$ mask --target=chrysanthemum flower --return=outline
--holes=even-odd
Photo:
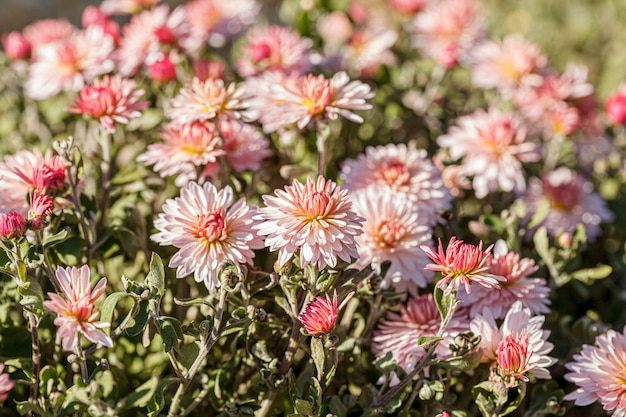
[[[432,272],[424,270],[428,262],[428,258],[420,246],[431,242],[430,228],[422,222],[421,216],[415,209],[413,203],[402,194],[395,193],[387,188],[380,189],[374,186],[351,193],[353,207],[357,214],[365,219],[363,226],[363,233],[355,239],[358,245],[359,258],[353,266],[359,270],[370,265],[376,269],[380,270],[381,264],[386,261],[391,261],[391,265],[385,277],[383,283],[386,287],[393,283],[399,291],[408,289],[414,294],[417,287],[425,287],[432,279]]]
[[[467,175],[473,175],[473,185],[476,197],[483,198],[490,192],[494,192],[500,189],[504,191],[521,191],[525,189],[525,178],[522,163],[526,162],[537,161],[540,157],[536,144],[526,140],[526,128],[520,119],[513,113],[491,109],[487,112],[480,109],[471,115],[460,117],[456,122],[456,126],[451,127],[446,135],[440,136],[437,141],[440,146],[449,149],[451,158],[456,159],[463,158],[462,167]]]
[[[269,140],[259,130],[248,124],[235,120],[220,120],[218,124],[219,133],[223,140],[223,144],[222,148],[225,153],[225,157],[228,164],[233,170],[237,172],[250,171],[255,172],[259,170],[262,161],[272,154],[269,148]]]
[[[146,152],[137,157],[137,161],[142,162],[147,165],[154,165],[153,169],[163,177],[183,174],[183,178],[176,183],[183,186],[187,181],[196,179],[197,167],[201,167],[210,163],[216,162],[217,158],[226,154],[222,147],[222,141],[213,124],[204,122],[193,122],[195,123],[170,126],[166,126],[160,136],[165,142],[149,144]]]
[[[479,38],[483,36],[485,25],[484,19],[485,13],[480,3],[475,0],[444,0],[431,3],[416,16],[413,27],[416,34],[415,43],[425,56],[433,59],[441,65],[448,68],[453,67],[459,60],[463,58]]]
[[[397,32],[385,26],[372,26],[366,28],[354,31],[343,51],[340,52],[344,59],[344,66],[350,69],[361,76],[375,76],[382,65],[392,66],[396,63],[396,58],[391,49],[398,37]]]
[[[327,293],[325,298],[319,295],[315,300],[308,303],[304,312],[299,315],[299,320],[310,335],[314,336],[327,334],[333,330],[339,313],[347,304],[355,293],[351,291],[344,299],[340,305],[338,305],[337,291],[335,288],[332,300]]]
[[[103,29],[104,33],[112,37],[116,46],[119,41],[120,35],[120,29],[119,24],[108,16],[101,8],[94,6],[88,6],[83,11],[81,18],[82,27],[88,27],[94,25],[99,26]]]
[[[533,178],[529,181],[529,189],[522,199],[526,204],[528,211],[527,221],[535,213],[546,199],[550,202],[550,208],[546,217],[540,225],[545,226],[549,234],[554,237],[563,232],[573,233],[578,224],[584,224],[588,240],[592,241],[601,234],[600,224],[604,222],[612,222],[614,215],[607,206],[605,201],[598,193],[593,191],[593,185],[581,177],[578,173],[565,167],[560,167],[554,171],[544,174],[541,179]]]
[[[28,225],[31,230],[39,230],[43,228],[46,221],[46,217],[52,213],[53,201],[52,197],[45,194],[42,194],[37,191],[30,194],[30,205],[28,215]]]
[[[99,311],[95,308],[94,303],[105,291],[107,282],[106,278],[102,278],[92,290],[89,267],[85,265],[80,268],[72,267],[65,268],[58,267],[55,275],[60,286],[64,297],[62,297],[55,293],[47,293],[52,300],[44,301],[45,307],[58,315],[53,324],[59,327],[58,333],[62,341],[63,350],[76,352],[79,346],[79,334],[83,334],[90,342],[109,347],[113,346],[112,339],[103,332],[102,328],[108,328],[111,324],[97,321]]]
[[[437,253],[433,248],[425,246],[420,246],[435,263],[427,265],[424,269],[441,272],[444,277],[437,283],[437,287],[444,289],[444,295],[450,294],[453,290],[458,291],[460,284],[464,284],[465,292],[471,294],[470,283],[474,282],[491,290],[498,291],[500,281],[505,281],[504,277],[495,275],[489,272],[489,263],[491,259],[491,250],[493,245],[489,246],[484,252],[482,248],[482,241],[477,245],[467,244],[453,236],[450,240],[444,253],[441,239],[439,239],[439,245]]]
[[[428,2],[428,0],[387,0],[388,4],[394,9],[400,12],[408,14],[415,14],[424,8],[424,7]]]
[[[418,338],[424,336],[437,336],[441,322],[441,317],[436,305],[432,294],[409,297],[406,305],[401,305],[399,312],[388,312],[386,316],[379,324],[374,333],[372,348],[373,353],[377,356],[383,356],[391,352],[398,365],[407,373],[411,371],[419,360],[425,353],[424,347],[417,347]],[[469,323],[456,314],[450,322],[443,335],[443,339],[436,348],[436,354],[439,359],[446,359],[453,355],[449,348],[457,334],[469,331]]]
[[[27,40],[31,44],[31,49],[34,54],[39,47],[69,38],[80,30],[65,19],[41,19],[25,27],[22,33]]]
[[[211,120],[219,116],[238,119],[242,117],[244,109],[248,106],[246,89],[233,83],[226,87],[222,79],[209,79],[202,81],[194,77],[190,85],[182,88],[177,96],[172,99],[172,107],[167,113],[173,123],[178,124],[190,123],[197,121]]]
[[[531,275],[539,269],[533,260],[529,258],[520,258],[520,255],[512,251],[508,251],[502,241],[498,241],[495,246],[493,256],[488,264],[488,272],[494,275],[505,277],[505,281],[501,281],[499,291],[479,286],[475,287],[470,294],[459,294],[459,298],[464,300],[464,305],[468,307],[471,319],[488,308],[495,319],[503,318],[507,312],[517,300],[521,301],[524,308],[528,308],[534,314],[545,314],[550,311],[549,307],[550,301],[549,296],[550,290],[544,278],[532,278]]]
[[[101,79],[96,80],[90,85],[83,86],[79,94],[74,98],[75,102],[68,110],[68,112],[81,114],[98,120],[110,132],[115,132],[115,123],[127,124],[129,120],[141,116],[141,111],[148,107],[149,101],[140,101],[140,97],[144,94],[144,90],[138,89],[134,80],[122,78],[119,74],[112,76],[105,76]]]
[[[254,114],[258,115],[265,131],[272,132],[283,126],[296,124],[299,129],[304,129],[313,119],[334,120],[341,116],[356,123],[363,123],[363,118],[352,111],[369,109],[373,106],[365,101],[375,96],[369,86],[357,80],[351,82],[346,72],[339,72],[329,80],[322,75],[316,76],[310,74],[298,78],[282,76],[275,73],[264,73],[262,77],[249,80],[247,84],[255,96],[250,105]]]
[[[349,263],[352,258],[358,258],[355,237],[362,233],[361,226],[362,220],[354,211],[346,190],[342,190],[332,181],[319,176],[316,182],[311,176],[304,185],[295,179],[291,186],[286,186],[284,190],[275,190],[275,196],[263,196],[266,207],[261,208],[262,222],[256,227],[261,235],[266,235],[265,245],[272,251],[279,250],[278,263],[282,266],[298,252],[301,268],[311,263],[321,269],[327,266],[336,267],[337,257]]]
[[[16,239],[22,237],[26,230],[26,222],[23,216],[16,212],[10,212],[6,213],[0,213],[0,237],[11,240]]]
[[[443,184],[443,180],[439,171],[428,158],[426,150],[413,148],[403,144],[389,144],[385,146],[371,147],[366,148],[365,154],[360,154],[356,160],[345,160],[342,164],[341,177],[344,182],[344,187],[353,192],[364,189],[372,185],[391,189],[396,193],[401,193],[414,202],[420,214],[423,224],[434,225],[437,221],[437,213],[451,207],[451,196],[448,190]]]
[[[302,74],[310,68],[310,57],[312,42],[309,38],[304,38],[298,33],[286,27],[276,26],[269,26],[264,28],[254,28],[246,35],[246,42],[242,48],[242,55],[237,62],[237,70],[241,76],[246,77],[253,76],[265,71],[278,71],[286,73],[295,73]]]
[[[577,385],[577,389],[564,397],[565,400],[574,400],[576,405],[585,406],[599,400],[605,411],[615,417],[626,417],[626,336],[626,327],[621,334],[611,329],[597,337],[594,346],[584,344],[580,353],[573,356],[573,361],[564,365],[570,372],[565,375],[565,379]]]
[[[247,26],[252,24],[260,11],[261,5],[257,0],[231,0],[227,1],[219,0],[193,0],[184,5],[190,22],[193,36],[199,39],[203,42],[208,41],[211,46],[218,47],[223,46],[226,40],[244,31]]]
[[[150,237],[162,246],[171,245],[181,249],[170,259],[169,266],[176,269],[176,278],[183,278],[193,273],[196,282],[203,282],[210,291],[219,286],[218,271],[221,264],[228,262],[238,267],[242,264],[250,264],[255,255],[253,249],[261,249],[263,245],[262,238],[258,236],[254,229],[258,222],[255,217],[258,211],[257,206],[247,205],[243,198],[234,203],[233,190],[228,186],[218,191],[214,185],[207,183],[200,185],[191,181],[175,199],[168,199],[163,207],[163,211],[153,223],[158,232]]]
[[[626,124],[626,83],[622,83],[619,88],[618,91],[611,95],[607,100],[605,106],[606,112],[611,122],[616,125],[622,124]]]
[[[38,47],[34,52],[33,61],[29,68],[29,77],[25,85],[26,94],[33,99],[40,100],[51,97],[62,91],[78,91],[84,84],[92,81],[100,75],[110,72],[115,67],[111,56],[114,49],[113,38],[105,34],[101,26],[91,26],[81,31],[76,32],[69,37]]]
[[[541,379],[551,379],[550,373],[547,369],[555,363],[556,359],[546,356],[553,350],[553,345],[546,340],[551,332],[541,329],[545,320],[545,316],[532,316],[530,310],[523,307],[521,301],[517,301],[508,311],[500,328],[487,308],[482,314],[475,317],[470,324],[470,328],[473,333],[482,337],[478,346],[482,354],[481,362],[491,363],[492,369],[492,377],[510,382],[516,379],[527,381],[528,374]]]
[[[21,33],[16,31],[13,31],[7,34],[1,36],[1,40],[6,56],[11,60],[17,60],[28,59],[31,54],[31,45],[27,38]]]
[[[154,6],[160,2],[160,0],[104,0],[100,6],[103,11],[104,12],[109,15],[134,14],[138,13],[144,9],[148,9]]]
[[[9,374],[4,372],[5,365],[2,363],[0,363],[0,404],[7,399],[9,393],[15,384],[15,382],[9,379]]]

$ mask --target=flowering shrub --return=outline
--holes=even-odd
[[[541,416],[626,414],[626,337],[621,333],[626,267],[626,220],[621,209],[626,191],[626,81],[620,79],[603,106],[583,66],[555,67],[538,45],[520,34],[491,35],[487,24],[490,8],[480,0],[388,0],[372,11],[359,1],[282,1],[276,13],[257,0],[192,0],[174,8],[155,0],[107,0],[85,9],[80,28],[62,19],[43,20],[2,36],[0,71],[0,394],[1,416],[379,416]]]

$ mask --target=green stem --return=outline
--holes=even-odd
[[[36,403],[39,391],[39,384],[40,362],[40,348],[38,336],[38,318],[33,312],[29,311],[28,313],[29,323],[31,330],[32,361],[33,363],[32,368],[33,376],[34,380],[31,386],[31,400]]]

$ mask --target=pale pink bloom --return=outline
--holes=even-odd
[[[477,286],[472,290],[471,294],[459,294],[459,298],[464,301],[464,306],[468,307],[470,317],[472,318],[481,313],[486,309],[490,310],[495,319],[503,318],[512,305],[517,301],[521,301],[524,308],[528,308],[534,314],[545,314],[550,312],[549,306],[550,302],[549,296],[550,290],[545,279],[531,277],[539,268],[531,258],[521,258],[519,254],[508,250],[503,241],[498,241],[495,246],[493,256],[488,265],[488,272],[506,279],[500,283],[500,291]]]
[[[57,314],[53,324],[59,327],[58,334],[62,341],[63,350],[77,352],[79,345],[79,334],[83,334],[90,342],[109,347],[113,346],[112,340],[102,329],[110,327],[110,323],[98,322],[99,311],[95,308],[94,303],[105,291],[107,282],[106,278],[101,278],[93,289],[90,280],[90,268],[86,264],[80,268],[72,267],[65,268],[58,267],[55,274],[62,291],[64,298],[55,293],[48,293],[50,300],[43,302],[46,308]]]
[[[413,24],[413,29],[416,33],[415,42],[422,53],[427,57],[431,58],[444,67],[452,67],[457,64],[459,60],[463,59],[483,34],[485,30],[485,12],[481,4],[476,0],[444,0],[430,3],[424,10],[418,13]]]
[[[536,44],[526,39],[521,34],[513,34],[505,37],[500,41],[489,39],[472,50],[472,80],[474,85],[480,88],[495,88],[508,97],[520,84],[533,85],[541,84],[542,79],[540,73],[547,64],[547,59]]]
[[[251,103],[251,109],[254,114],[258,115],[265,132],[273,132],[281,127],[296,124],[299,129],[303,129],[313,120],[334,120],[341,116],[355,123],[363,123],[363,118],[353,112],[357,110],[366,110],[373,107],[365,101],[375,96],[368,85],[358,80],[351,81],[345,72],[336,73],[330,80],[321,75],[317,76],[310,74],[296,78],[281,76],[279,74],[266,72],[259,78],[250,79],[247,84],[255,96]]]
[[[141,117],[141,111],[148,107],[149,102],[139,100],[144,93],[144,89],[138,89],[135,81],[131,79],[125,79],[117,74],[113,76],[107,75],[100,79],[95,80],[92,84],[83,86],[78,95],[74,97],[74,102],[67,111],[84,115],[98,120],[104,128],[111,132],[115,132],[115,123],[127,124],[130,119]]]
[[[585,180],[576,172],[566,167],[560,167],[554,171],[544,174],[541,179],[535,178],[530,178],[528,190],[522,197],[528,211],[527,221],[539,209],[545,200],[549,202],[550,208],[546,217],[540,225],[545,226],[549,234],[554,237],[563,232],[573,233],[578,224],[584,224],[588,240],[592,241],[601,234],[600,224],[613,221],[614,215],[608,208],[605,201],[598,193],[593,191],[593,186],[590,182]]]
[[[195,123],[170,126],[166,126],[160,137],[164,142],[149,144],[146,152],[137,157],[137,161],[142,162],[146,165],[154,165],[153,169],[163,177],[183,174],[176,182],[179,186],[185,185],[189,180],[196,180],[198,168],[217,161],[218,157],[222,156],[226,153],[222,148],[222,139],[217,132],[214,125],[206,122],[193,122]]]
[[[31,45],[33,55],[39,47],[59,41],[67,39],[75,35],[79,30],[67,20],[63,19],[41,19],[25,27],[22,33]]]
[[[381,188],[389,188],[395,192],[403,194],[414,203],[424,224],[433,225],[437,222],[438,213],[451,208],[451,195],[443,183],[441,174],[428,157],[426,150],[414,148],[405,144],[389,144],[385,146],[367,147],[364,154],[359,154],[356,160],[347,159],[341,165],[341,177],[344,182],[344,187],[353,192],[375,185]]]
[[[105,14],[109,15],[136,14],[142,11],[142,10],[152,8],[161,1],[159,0],[104,0],[100,7]]]
[[[17,60],[28,59],[31,54],[31,45],[27,38],[19,32],[13,31],[9,33],[2,36],[2,45],[8,58],[12,60]]]
[[[457,198],[462,198],[465,194],[465,190],[472,190],[472,185],[466,174],[462,165],[455,164],[443,165],[441,148],[433,157],[433,163],[440,171],[443,184],[449,191],[452,197]]]
[[[246,27],[253,23],[258,16],[261,6],[257,0],[192,0],[184,6],[188,14],[191,25],[193,36],[203,41],[208,41],[212,46],[217,47],[223,46],[228,39],[244,31]]]
[[[45,225],[46,221],[46,217],[52,213],[53,201],[52,197],[45,194],[42,194],[37,191],[30,194],[30,206],[28,214],[28,227],[33,230],[41,230]]]
[[[393,66],[396,62],[396,56],[390,51],[399,36],[395,31],[384,26],[373,26],[355,31],[341,54],[344,60],[344,65],[362,76],[375,76],[381,65]]]
[[[208,79],[204,81],[194,77],[191,83],[185,87],[181,88],[178,95],[171,100],[172,106],[167,112],[168,117],[172,118],[174,124],[190,123],[196,121],[210,120],[220,116],[228,117],[238,119],[244,117],[248,102],[247,92],[243,85],[238,86],[234,83],[229,84],[227,88],[222,79]]]
[[[365,219],[363,226],[363,233],[356,238],[360,258],[352,266],[361,269],[371,266],[379,272],[383,262],[391,260],[391,265],[384,278],[383,286],[387,287],[392,284],[400,291],[408,290],[412,293],[416,294],[416,287],[425,287],[432,279],[433,273],[424,269],[430,261],[420,246],[431,242],[430,228],[422,222],[421,217],[415,209],[413,202],[407,199],[405,195],[393,192],[390,188],[379,188],[374,186],[351,193],[353,207],[356,213]]]
[[[422,10],[429,0],[387,0],[388,4],[394,9],[400,12],[408,14],[415,14]]]
[[[617,92],[608,97],[605,106],[606,112],[611,122],[616,125],[622,124],[626,124],[626,83],[622,83],[619,88]]]
[[[94,25],[100,26],[103,29],[104,33],[112,37],[116,45],[119,41],[120,37],[120,28],[118,23],[110,18],[102,9],[95,6],[88,6],[83,11],[81,18],[82,26],[87,27]]]
[[[23,216],[16,212],[10,212],[6,213],[0,213],[0,237],[11,240],[18,239],[23,236],[26,230],[26,222]]]
[[[257,206],[247,205],[244,197],[235,203],[233,190],[228,186],[218,191],[214,185],[207,183],[200,185],[191,181],[175,199],[168,199],[163,207],[163,211],[154,222],[154,226],[160,232],[152,235],[151,239],[162,246],[171,245],[179,249],[171,258],[169,266],[176,269],[176,278],[184,278],[192,273],[196,282],[203,282],[210,291],[220,286],[218,271],[224,263],[230,263],[239,268],[241,264],[251,264],[255,254],[253,250],[263,248],[263,241],[254,229],[259,222],[256,218],[258,211]]]
[[[550,332],[542,329],[545,320],[545,316],[532,316],[531,311],[523,306],[521,301],[516,301],[508,311],[501,326],[499,328],[490,310],[486,310],[471,321],[470,328],[473,333],[481,337],[478,347],[481,354],[481,362],[491,363],[492,369],[492,378],[509,381],[511,377],[527,381],[527,375],[542,379],[551,379],[550,372],[546,369],[556,363],[556,359],[546,356],[553,350],[553,345],[547,341]]]
[[[34,148],[33,152],[22,150],[13,155],[4,156],[4,161],[0,163],[0,211],[16,211],[26,217],[28,210],[27,195],[34,190],[45,194],[53,194],[65,188],[66,176],[66,162],[59,156],[53,155],[52,150],[48,149],[44,155],[38,148]]]
[[[441,317],[436,305],[432,294],[410,297],[405,305],[401,305],[399,312],[390,311],[380,323],[374,333],[372,344],[372,352],[379,358],[390,352],[397,363],[406,373],[410,372],[425,353],[425,349],[417,345],[418,339],[423,336],[437,336],[441,322]],[[443,340],[439,342],[435,351],[438,359],[444,359],[454,356],[449,347],[453,342],[455,336],[469,330],[469,323],[456,313],[443,333]]]
[[[580,353],[573,356],[573,361],[564,365],[570,372],[565,375],[565,379],[577,385],[577,389],[564,397],[565,400],[574,400],[576,405],[585,406],[599,400],[605,411],[615,417],[626,417],[626,386],[625,382],[626,356],[626,327],[620,334],[612,329],[596,338],[594,346],[584,344]]]
[[[226,162],[228,166],[237,172],[251,171],[256,172],[260,169],[262,161],[271,155],[271,151],[269,148],[269,140],[258,130],[252,126],[236,120],[231,120],[223,119],[218,122],[218,131],[223,140],[222,148],[225,153]]]
[[[267,236],[265,244],[272,251],[279,250],[278,264],[283,265],[297,253],[299,257],[299,266],[303,268],[310,263],[321,269],[327,266],[333,267],[337,266],[337,257],[349,263],[352,258],[358,258],[355,238],[362,233],[362,220],[354,211],[346,190],[340,188],[332,181],[319,176],[317,181],[309,176],[305,185],[294,179],[292,186],[285,186],[285,190],[275,190],[275,196],[262,196],[266,206],[260,209],[262,222],[256,227],[261,235]]]
[[[456,125],[450,128],[447,134],[439,137],[437,142],[441,147],[448,148],[450,156],[454,160],[464,158],[461,164],[466,175],[473,176],[473,187],[477,198],[484,198],[488,193],[500,190],[507,191],[521,191],[525,189],[525,177],[522,162],[528,162],[537,161],[540,156],[536,144],[527,140],[526,128],[521,119],[511,112],[503,112],[492,108],[487,112],[481,109],[470,115],[461,117],[456,120]]]
[[[4,372],[5,364],[0,363],[0,404],[7,399],[9,393],[15,384],[16,383],[9,379],[9,374]]]
[[[245,43],[242,47],[242,55],[237,62],[237,70],[241,76],[245,77],[257,75],[265,71],[278,71],[286,73],[294,73],[302,74],[308,71],[311,65],[310,58],[312,43],[310,39],[301,37],[299,33],[288,28],[274,25],[263,28],[254,28],[247,34]]]
[[[335,288],[332,300],[327,292],[326,298],[319,296],[314,300],[308,303],[304,312],[299,315],[299,319],[309,335],[316,336],[330,333],[334,327],[339,313],[348,303],[354,294],[354,291],[349,293],[338,306],[337,290]]]
[[[111,58],[114,47],[114,42],[112,37],[105,34],[101,26],[91,26],[81,31],[76,32],[69,37],[39,47],[34,51],[33,60],[29,70],[29,77],[25,85],[25,92],[29,97],[39,100],[51,97],[63,91],[79,91],[84,84],[92,81],[101,75],[113,70],[114,64]]]
[[[453,291],[457,291],[462,283],[466,293],[471,294],[470,283],[474,282],[493,291],[498,291],[500,282],[506,279],[501,276],[495,275],[489,272],[489,264],[492,256],[491,251],[493,244],[483,251],[481,240],[478,245],[467,244],[453,236],[444,252],[441,239],[439,239],[438,251],[428,246],[420,246],[435,263],[427,265],[424,269],[441,272],[444,277],[437,283],[437,287],[442,288],[446,296]]]
[[[337,10],[319,18],[317,21],[317,29],[321,38],[323,39],[325,46],[329,45],[334,48],[348,41],[348,39],[352,36],[353,30],[352,22],[344,12]]]

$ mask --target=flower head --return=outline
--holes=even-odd
[[[260,209],[263,221],[256,227],[261,235],[267,235],[265,244],[272,251],[279,250],[278,263],[282,266],[298,252],[301,268],[311,263],[321,269],[327,266],[336,267],[338,257],[348,263],[353,258],[358,258],[355,237],[362,233],[361,226],[362,220],[354,211],[346,190],[342,190],[332,181],[319,176],[316,182],[311,176],[304,185],[295,179],[291,186],[286,186],[284,190],[275,190],[275,196],[262,196],[266,206]]]
[[[135,14],[139,12],[144,9],[150,8],[154,6],[160,2],[160,0],[104,0],[101,5],[101,9],[108,15],[126,14]]]
[[[15,384],[15,382],[9,379],[9,374],[4,372],[5,365],[2,363],[0,363],[0,404],[7,399],[9,393]]]
[[[609,118],[612,123],[616,125],[622,124],[626,124],[626,82],[619,87],[618,91],[610,96],[607,100],[605,106],[606,111]]]
[[[31,54],[31,44],[25,36],[19,32],[14,31],[2,36],[1,41],[2,41],[2,45],[8,58],[12,60],[28,59]]]
[[[254,22],[258,15],[261,4],[256,0],[231,0],[227,1],[219,0],[192,0],[184,5],[190,23],[193,36],[197,38],[203,42],[208,41],[211,46],[218,47],[223,46],[227,39],[242,32],[249,25]]]
[[[63,349],[76,352],[79,346],[79,334],[83,334],[87,339],[94,343],[108,347],[113,347],[112,339],[104,333],[103,328],[108,328],[111,324],[97,321],[99,311],[95,308],[94,303],[105,291],[107,282],[106,278],[101,279],[92,290],[89,267],[85,265],[80,268],[72,267],[65,268],[58,267],[55,275],[60,286],[64,297],[62,297],[55,293],[48,293],[51,300],[44,301],[45,307],[58,315],[53,324],[59,327],[59,335],[62,340]]]
[[[26,230],[26,222],[23,216],[16,212],[9,212],[0,214],[0,237],[7,239],[18,239],[23,236]]]
[[[191,181],[175,199],[168,199],[163,208],[163,213],[155,220],[154,225],[159,232],[151,236],[152,240],[162,245],[172,245],[180,250],[170,259],[169,266],[176,269],[176,278],[183,278],[193,273],[196,282],[204,282],[208,289],[212,290],[220,285],[218,274],[220,266],[226,261],[238,267],[242,264],[251,263],[255,255],[253,249],[263,248],[262,238],[258,236],[253,227],[259,223],[256,219],[257,207],[247,205],[243,198],[234,203],[233,190],[228,186],[218,191],[214,185],[207,183],[200,185]]]
[[[327,334],[333,330],[339,313],[347,304],[354,294],[354,292],[349,293],[344,299],[340,305],[338,305],[337,291],[335,288],[332,300],[327,293],[325,298],[320,295],[314,300],[307,304],[305,311],[299,315],[299,319],[309,334],[313,336]]]
[[[439,239],[439,247],[437,253],[433,248],[425,246],[420,246],[435,263],[427,265],[424,269],[441,272],[444,276],[437,284],[437,287],[444,289],[444,295],[450,294],[453,290],[458,291],[460,284],[464,284],[465,292],[471,294],[470,283],[475,282],[480,285],[495,290],[499,290],[499,282],[506,280],[501,276],[494,275],[488,272],[488,268],[491,257],[492,244],[483,252],[481,241],[478,245],[467,244],[453,236],[444,252],[441,239]]]
[[[39,230],[43,228],[46,221],[46,217],[52,213],[53,201],[52,197],[45,194],[41,194],[36,191],[30,194],[30,206],[28,214],[28,227],[34,230]]]
[[[577,389],[563,397],[567,400],[574,400],[576,405],[583,406],[599,401],[607,412],[617,417],[626,416],[626,335],[626,327],[621,333],[611,330],[597,337],[594,345],[583,345],[580,353],[573,356],[573,361],[564,365],[570,372],[565,375],[565,379],[577,385]]]

